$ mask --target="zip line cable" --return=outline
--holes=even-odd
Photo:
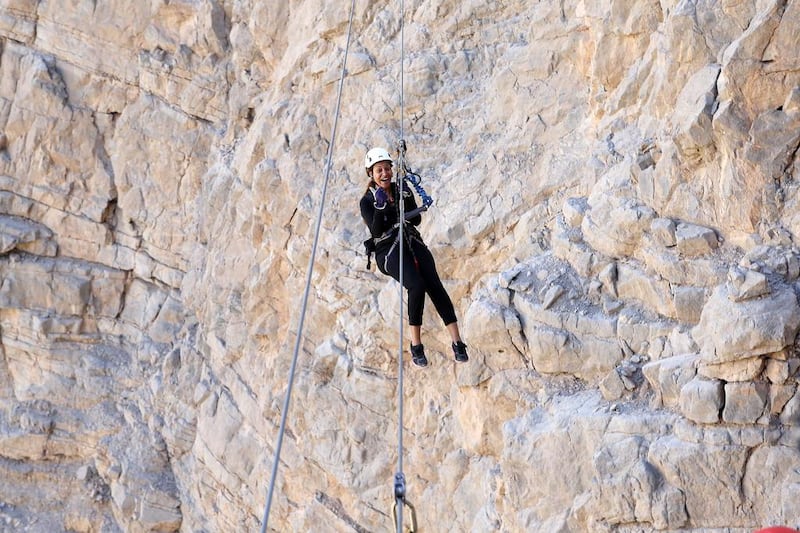
[[[403,533],[403,506],[406,501],[406,494],[405,477],[403,471],[403,427],[404,411],[403,407],[404,395],[403,366],[404,344],[404,334],[403,330],[404,320],[403,315],[404,247],[403,231],[405,223],[403,187],[405,174],[404,106],[404,1],[400,0],[400,47],[401,51],[400,64],[400,136],[398,158],[397,188],[399,211],[399,231],[398,235],[399,249],[399,315],[398,392],[398,469],[394,479],[394,484],[396,533]]]
[[[284,400],[278,436],[272,468],[270,483],[262,521],[261,533],[265,533],[267,529],[272,499],[275,487],[280,456],[296,369],[298,356],[302,341],[302,336],[316,254],[332,162],[334,144],[340,111],[344,81],[346,76],[346,64],[351,38],[355,4],[355,0],[352,0],[349,18],[347,36],[338,89],[334,119],[324,172],[324,180],[316,222],[313,244],[308,266],[298,327],[292,361],[289,373],[287,389]]]

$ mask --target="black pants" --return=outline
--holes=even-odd
[[[408,307],[409,325],[414,326],[422,326],[425,293],[427,293],[445,325],[452,323],[457,321],[453,304],[439,277],[432,254],[424,243],[412,237],[410,241],[413,249],[413,254],[406,243],[403,252],[403,286],[407,289],[408,297]],[[399,265],[400,245],[396,243],[385,257],[377,256],[376,261],[380,270],[384,273],[399,281]]]

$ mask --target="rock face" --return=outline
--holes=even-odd
[[[357,2],[336,140],[330,139],[348,24],[347,10],[323,2],[185,1],[122,2],[10,0],[0,3],[0,507],[0,527],[16,531],[258,531],[270,478],[329,147],[334,143],[317,256],[268,530],[273,531],[378,531],[392,529],[393,477],[398,467],[398,286],[365,264],[357,203],[366,185],[361,160],[370,146],[395,148],[402,130],[410,163],[435,201],[420,226],[458,311],[471,359],[468,365],[453,364],[447,336],[432,309],[426,311],[423,337],[432,365],[404,371],[404,472],[421,531],[749,531],[770,524],[800,525],[800,393],[798,386],[800,175],[800,3],[792,1],[411,2],[401,20],[398,3]]]

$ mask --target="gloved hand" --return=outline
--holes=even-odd
[[[374,203],[375,208],[379,209],[383,209],[388,201],[388,197],[385,191],[381,188],[377,188],[374,193],[375,202]]]

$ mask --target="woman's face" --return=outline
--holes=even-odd
[[[386,190],[390,189],[393,176],[392,167],[392,163],[389,161],[379,161],[372,166],[372,177],[374,182],[380,187]]]

